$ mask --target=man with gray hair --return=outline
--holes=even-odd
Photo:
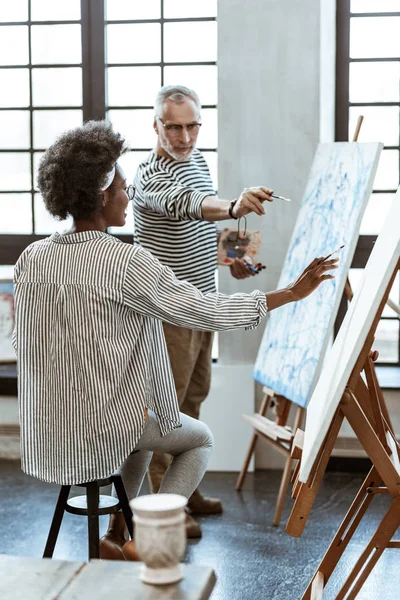
[[[134,201],[134,231],[135,241],[150,251],[164,264],[172,268],[178,279],[187,280],[204,293],[215,291],[215,278],[218,230],[215,221],[239,218],[253,212],[260,216],[265,214],[264,201],[271,201],[272,190],[265,187],[245,188],[237,199],[230,200],[217,198],[206,162],[199,150],[195,147],[201,124],[200,112],[201,106],[197,93],[183,86],[164,86],[156,96],[154,126],[157,137],[156,146],[147,159],[140,164],[135,179],[136,194]],[[179,403],[181,411],[195,418],[199,418],[200,405],[208,395],[211,378],[211,363],[212,333],[183,328],[164,323],[164,330]],[[192,514],[216,514],[222,512],[222,505],[219,499],[203,497],[197,489],[187,503]],[[162,478],[169,464],[169,458],[165,455],[155,453],[149,468],[149,478],[153,494],[158,491]],[[241,280],[254,274],[241,259],[236,259],[230,269],[233,277]],[[188,514],[187,519],[187,533],[189,537],[201,537],[200,525]]]

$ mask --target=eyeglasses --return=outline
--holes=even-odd
[[[124,190],[126,193],[128,197],[129,201],[131,201],[133,200],[135,196],[136,190],[135,186],[131,185],[127,186],[129,187],[124,188]]]
[[[198,135],[199,131],[202,124],[197,122],[186,125],[174,124],[168,124],[164,123],[160,117],[157,117],[162,124],[164,128],[170,135],[174,137],[178,137],[182,132],[185,128],[189,135]]]

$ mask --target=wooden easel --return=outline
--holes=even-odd
[[[304,419],[305,411],[303,407],[298,406],[295,414],[293,428],[288,427],[287,423],[292,404],[290,400],[280,395],[275,394],[273,390],[263,387],[264,397],[259,412],[251,416],[243,415],[244,419],[250,423],[253,428],[253,432],[248,451],[236,484],[236,491],[241,490],[251,459],[254,453],[258,439],[265,441],[286,458],[273,517],[273,524],[278,527],[280,523],[293,466],[293,458],[290,451],[297,429],[301,427]],[[352,141],[357,143],[364,116],[359,115]],[[347,277],[344,292],[349,302],[353,295],[350,283]],[[275,421],[266,418],[266,414],[269,407],[273,407],[276,415]],[[388,298],[387,304],[400,316],[400,308]]]
[[[291,407],[293,403],[283,396],[275,394],[270,388],[263,387],[264,397],[259,412],[251,416],[243,415],[243,418],[250,423],[253,428],[253,432],[248,451],[236,484],[236,490],[240,491],[242,487],[248,468],[258,440],[260,438],[269,444],[286,458],[277,499],[273,520],[273,525],[278,526],[280,523],[286,495],[290,481],[293,463],[291,455],[291,448],[294,437],[294,433],[302,424],[304,417],[305,409],[297,405],[293,428],[288,428],[287,423]],[[276,416],[275,422],[265,416],[269,406],[273,406]]]
[[[369,506],[375,494],[387,494],[392,496],[392,503],[368,544],[342,587],[335,600],[354,600],[376,563],[386,548],[400,548],[400,541],[391,539],[400,525],[400,445],[397,441],[382,394],[377,382],[374,365],[379,353],[371,351],[376,329],[400,265],[399,260],[383,297],[364,345],[353,370],[329,430],[306,483],[301,483],[298,478],[300,462],[297,466],[294,475],[293,495],[295,502],[286,527],[286,532],[295,537],[301,537],[343,420],[346,417],[373,465],[307,588],[301,600],[322,600],[324,588]],[[300,430],[295,437],[292,453],[293,458],[301,458],[302,434]],[[361,377],[363,372],[367,382]]]

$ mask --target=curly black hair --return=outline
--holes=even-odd
[[[120,134],[113,131],[111,124],[105,121],[89,121],[82,126],[64,133],[48,148],[41,160],[38,173],[38,185],[43,197],[47,210],[55,217],[63,221],[69,214],[76,220],[91,218],[100,208],[102,204],[102,196],[99,192],[105,182],[106,176],[118,159],[127,149],[126,143]]]

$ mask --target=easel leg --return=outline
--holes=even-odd
[[[360,557],[347,580],[337,596],[335,600],[354,600],[358,594],[378,560],[394,535],[400,524],[400,497],[393,501],[365,550]]]
[[[286,459],[282,477],[279,491],[273,519],[273,526],[279,526],[281,519],[283,510],[288,487],[290,483],[293,462],[294,462],[290,455]],[[299,427],[301,427],[302,422],[304,413],[304,408],[299,407],[296,414],[295,421],[293,427],[293,432],[296,432]]]
[[[258,434],[254,432],[245,459],[240,473],[237,480],[236,486],[236,490],[240,491],[244,482],[251,459],[255,450],[256,445],[258,438]],[[268,394],[265,394],[260,409],[259,414],[264,417],[267,411],[269,402],[271,398]]]
[[[324,584],[325,586],[340,559],[353,535],[369,506],[373,498],[373,494],[368,493],[367,489],[373,486],[377,486],[381,483],[381,479],[374,466],[367,476],[328,549],[324,556],[302,598],[302,600],[312,600],[312,589],[313,583],[319,572],[322,573],[324,578]]]

